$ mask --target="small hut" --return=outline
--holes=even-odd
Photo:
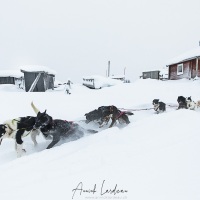
[[[151,70],[153,71],[148,71],[142,72],[142,78],[145,79],[149,78],[152,79],[159,79],[160,73],[160,71],[158,70]]]
[[[44,92],[49,89],[54,89],[55,71],[43,66],[22,66],[21,68],[21,72],[24,73],[25,89],[26,92]]]
[[[19,86],[23,84],[23,78],[24,80],[23,74],[24,73],[22,73],[18,70],[0,70],[0,84],[10,84],[19,85]]]

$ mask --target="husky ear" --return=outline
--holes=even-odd
[[[47,109],[46,111],[45,109],[44,114],[46,114]]]

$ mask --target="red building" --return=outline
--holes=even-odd
[[[200,77],[200,47],[199,47],[195,49],[194,49],[179,56],[170,61],[168,65],[167,66],[169,69],[169,80],[176,80],[184,78],[191,79],[196,77]]]

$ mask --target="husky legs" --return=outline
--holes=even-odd
[[[34,144],[34,146],[38,146],[36,145],[38,144],[36,140],[36,136],[39,135],[39,130],[32,130],[31,133],[31,138]]]
[[[17,144],[15,141],[15,147],[17,155],[17,158],[21,157],[26,151],[27,150],[23,149],[23,143],[21,144]]]
[[[21,129],[23,130],[18,130],[16,134],[15,143],[15,148],[17,155],[18,158],[22,156],[26,151],[27,150],[23,149],[23,143],[22,139],[23,135],[25,132],[25,130]],[[39,135],[39,130],[31,130],[31,138],[34,144],[34,146],[37,146],[36,136]]]

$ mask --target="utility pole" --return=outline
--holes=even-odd
[[[108,78],[110,75],[110,61],[108,61]]]

